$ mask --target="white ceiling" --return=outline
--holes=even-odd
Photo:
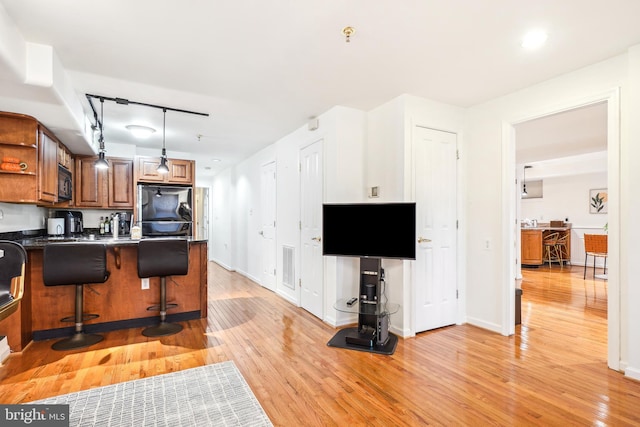
[[[628,47],[640,43],[640,1],[636,0],[445,0],[328,0],[315,2],[283,0],[252,1],[192,0],[175,1],[161,0],[0,0],[11,21],[0,25],[15,25],[26,41],[53,46],[88,114],[90,110],[83,94],[89,93],[208,113],[208,118],[168,112],[167,117],[167,149],[197,154],[199,175],[207,165],[218,171],[271,144],[333,106],[340,105],[368,110],[404,93],[464,107],[474,105],[625,52]],[[106,103],[105,108],[105,135],[108,151],[110,142],[135,143],[142,147],[161,147],[161,131],[144,143],[134,141],[123,128],[128,124],[145,124],[162,129],[162,111]],[[14,99],[6,104],[27,114],[50,101],[37,92],[11,81],[3,65],[0,40],[0,88],[4,97]],[[542,50],[524,51],[519,44],[525,30],[545,27],[550,37]],[[56,109],[38,120],[63,132],[66,125]],[[357,30],[348,44],[341,31],[347,24]]]
[[[522,164],[581,155],[607,150],[607,102],[603,102],[571,110],[520,123],[515,126],[516,138],[516,163]]]

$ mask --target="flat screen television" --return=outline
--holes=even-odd
[[[401,202],[399,203],[367,203],[345,204],[323,204],[323,226],[322,239],[323,255],[402,259],[416,259],[416,204],[412,202]]]

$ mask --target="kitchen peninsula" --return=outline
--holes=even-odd
[[[565,254],[563,260],[570,261],[571,257],[570,249],[571,247],[571,225],[560,221],[560,224],[552,223],[539,223],[535,226],[527,226],[523,224],[521,230],[521,265],[539,266],[546,262],[543,243],[546,237],[554,233],[559,233],[559,237],[566,236]]]
[[[107,245],[107,265],[110,275],[106,283],[84,286],[84,312],[99,314],[98,318],[85,321],[85,331],[100,332],[151,325],[157,322],[158,311],[148,311],[147,307],[157,305],[160,299],[159,278],[150,278],[148,289],[137,275],[137,245],[139,241],[128,238],[110,238],[91,240],[81,238],[77,241],[88,244],[103,243]],[[46,245],[66,243],[44,238],[18,240],[27,249],[28,261],[25,282],[25,291],[18,310],[0,323],[0,328],[8,338],[12,351],[21,351],[33,340],[41,340],[69,336],[73,328],[73,323],[62,323],[60,319],[73,314],[75,293],[74,286],[63,286],[45,287],[42,276],[43,249]],[[187,276],[170,277],[167,281],[167,301],[178,305],[169,311],[167,319],[174,322],[207,317],[207,242],[203,240],[189,239],[189,267]],[[73,268],[73,260],[69,260],[69,268]]]

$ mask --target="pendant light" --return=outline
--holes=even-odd
[[[524,167],[523,174],[523,184],[521,196],[526,197],[528,194],[526,188],[526,169],[532,167],[530,166],[525,165]]]
[[[165,174],[169,172],[169,169],[167,165],[167,161],[165,144],[166,124],[166,108],[163,108],[163,139],[162,152],[159,166],[157,168],[157,173]]]
[[[100,97],[101,107],[101,115],[100,120],[98,124],[100,132],[99,139],[99,154],[98,158],[94,164],[97,169],[105,169],[109,168],[109,164],[105,158],[105,150],[103,132],[103,111],[104,99]]]

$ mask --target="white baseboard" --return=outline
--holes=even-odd
[[[640,369],[627,367],[624,371],[626,377],[636,380],[640,381]]]

